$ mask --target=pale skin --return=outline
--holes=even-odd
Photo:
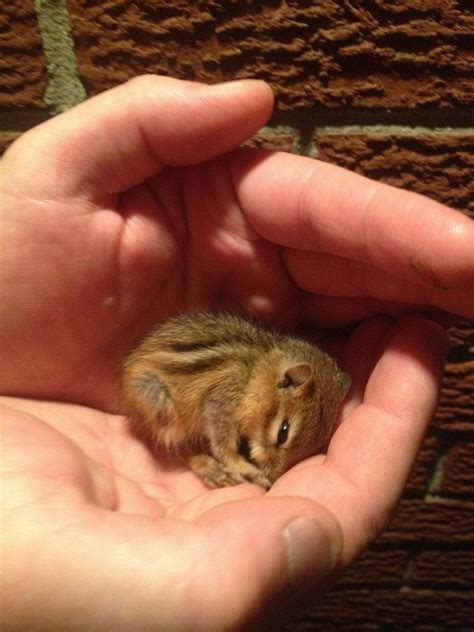
[[[151,76],[126,83],[28,132],[9,150],[0,164],[0,386],[2,394],[2,628],[55,629],[67,624],[84,629],[236,629],[271,617],[294,610],[300,593],[321,594],[384,528],[396,505],[436,404],[447,346],[442,313],[474,316],[474,228],[469,218],[429,199],[388,187],[318,161],[279,153],[233,150],[266,122],[273,104],[270,88],[261,82],[240,82],[211,87]],[[300,464],[281,477],[268,493],[251,484],[211,490],[187,470],[163,457],[154,458],[146,444],[135,437],[116,406],[117,369],[122,357],[152,325],[182,309],[234,309],[281,325],[356,326],[334,347],[354,383],[327,453]]]

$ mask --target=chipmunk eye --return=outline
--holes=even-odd
[[[289,432],[289,423],[287,419],[284,419],[279,429],[277,437],[277,447],[279,447],[285,443],[287,441]]]

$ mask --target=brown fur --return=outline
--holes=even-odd
[[[251,481],[268,488],[281,474],[294,464],[325,447],[333,430],[338,409],[350,385],[350,378],[339,370],[334,360],[320,349],[301,339],[262,327],[240,317],[225,313],[215,314],[181,314],[154,329],[127,358],[122,371],[121,396],[124,412],[136,423],[144,425],[158,444],[177,451],[195,472],[208,483],[219,486]]]

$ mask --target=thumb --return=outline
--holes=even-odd
[[[10,149],[8,153],[11,175],[18,174],[24,192],[29,173],[37,174],[30,184],[35,194],[80,195],[95,198],[102,195],[119,193],[158,173],[166,165],[188,165],[204,161],[236,147],[261,127],[272,113],[273,97],[270,87],[262,81],[254,80],[235,81],[211,86],[159,76],[147,75],[136,78],[92,98],[24,134]],[[17,160],[22,167],[19,174],[14,165]]]
[[[206,527],[214,550],[211,555],[207,552],[209,572],[205,573],[207,581],[199,582],[206,594],[220,595],[213,605],[216,619],[223,628],[246,628],[251,625],[259,630],[279,628],[285,618],[290,617],[304,605],[304,601],[329,588],[335,580],[343,545],[341,530],[335,518],[327,510],[315,503],[298,497],[274,498],[268,497],[223,504],[204,514],[199,522]],[[201,603],[207,602],[203,594]]]

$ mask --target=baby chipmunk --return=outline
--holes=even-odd
[[[211,486],[224,486],[249,481],[268,489],[277,478],[297,462],[320,451],[326,446],[333,431],[338,410],[350,386],[350,377],[341,371],[334,360],[319,348],[299,338],[263,327],[243,318],[227,313],[188,313],[173,318],[152,330],[126,359],[122,370],[121,399],[124,411],[132,421],[145,427],[157,444],[177,452],[195,473]]]

